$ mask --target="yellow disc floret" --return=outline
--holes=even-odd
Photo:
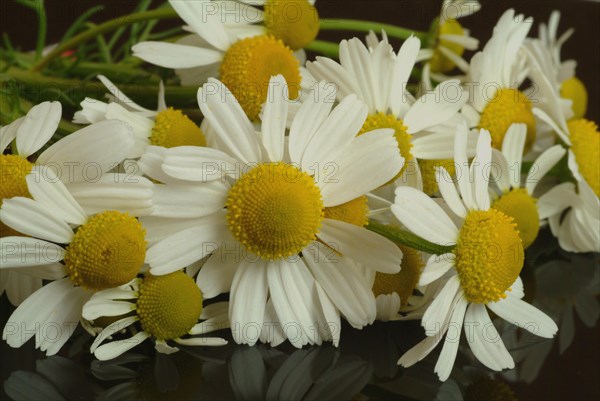
[[[254,121],[259,115],[262,105],[266,100],[270,78],[279,74],[283,75],[286,80],[289,99],[295,99],[299,96],[301,79],[298,60],[294,56],[291,50],[281,40],[269,35],[264,36],[257,36],[240,40],[231,46],[225,54],[220,69],[221,80],[234,95],[249,118]],[[287,90],[284,88],[273,88],[277,90]]]
[[[412,146],[412,136],[407,132],[407,128],[401,119],[397,119],[395,116],[383,113],[379,113],[373,114],[368,116],[361,129],[358,134],[359,135],[378,129],[385,128],[390,128],[394,130],[394,134],[398,144],[398,148],[401,155],[405,160],[403,168],[390,182],[399,177],[406,167],[406,162],[412,160],[413,156],[411,152]]]
[[[316,8],[306,0],[267,0],[264,6],[264,24],[270,34],[280,39],[293,50],[298,50],[304,47],[315,39],[319,31],[319,17]]]
[[[176,110],[171,107],[158,113],[155,119],[155,123],[150,137],[150,141],[152,145],[168,148],[182,146],[206,146],[206,140],[200,128],[180,110]]]
[[[25,158],[15,155],[8,155],[0,155],[0,207],[2,204],[2,200],[19,196],[31,198],[25,177],[31,172],[33,165]],[[10,236],[17,236],[22,234],[0,222],[0,238]]]
[[[530,149],[535,140],[536,134],[536,126],[531,103],[525,94],[515,89],[501,89],[496,92],[494,96],[487,104],[481,114],[481,118],[478,126],[489,131],[492,139],[492,146],[497,149],[501,149],[502,143],[507,130],[514,123],[523,123],[527,125],[527,135],[525,145],[526,150]]]
[[[514,189],[502,195],[501,197],[494,201],[491,207],[502,212],[508,216],[513,218],[516,224],[525,249],[531,245],[537,237],[539,230],[539,216],[535,199],[529,195],[526,189],[521,188]]]
[[[169,340],[178,338],[188,333],[197,322],[202,310],[202,293],[193,279],[181,271],[177,271],[166,275],[156,276],[149,274],[145,275],[140,287],[136,306],[142,329],[160,340]]]
[[[457,20],[447,20],[438,27],[438,34],[436,38],[437,43],[434,44],[432,57],[430,61],[431,71],[435,73],[445,73],[451,71],[455,66],[454,62],[451,60],[438,49],[442,46],[458,56],[462,56],[465,49],[460,44],[439,38],[440,35],[464,35],[464,30]]]
[[[315,240],[323,218],[323,205],[321,193],[312,177],[291,165],[281,162],[277,163],[260,164],[241,177],[229,191],[227,203],[227,219],[230,230],[234,237],[251,252],[267,260],[283,258],[297,254],[311,242]]]
[[[560,96],[569,99],[573,102],[571,107],[574,114],[572,118],[576,119],[583,118],[587,112],[588,94],[586,88],[582,81],[574,76],[562,82],[560,90]]]
[[[456,257],[455,265],[466,299],[470,302],[484,304],[491,302],[496,302],[506,297],[506,292],[518,277],[524,262],[524,255],[522,242],[514,220],[500,211],[493,209],[485,211],[471,211],[466,217],[463,225],[460,230],[457,244],[453,252]]]
[[[418,163],[421,173],[423,184],[423,191],[430,196],[436,194],[439,190],[436,179],[436,167],[443,167],[451,176],[455,176],[455,164],[452,159],[438,160],[431,160],[419,159]]]
[[[72,241],[67,248],[64,260],[69,276],[74,283],[88,289],[99,290],[116,287],[128,283],[138,274],[144,262],[146,249],[145,231],[137,219],[127,214],[116,211],[105,211],[89,218],[87,222],[78,228]]]
[[[571,143],[571,150],[575,156],[579,171],[585,180],[593,190],[597,196],[600,196],[600,133],[596,124],[592,121],[584,119],[578,119],[574,120],[570,120],[567,124],[569,131]]]
[[[362,227],[366,226],[368,223],[368,201],[367,196],[362,196],[337,206],[325,208],[324,217],[345,222]]]
[[[400,273],[388,274],[377,272],[373,286],[373,291],[375,296],[383,294],[390,294],[395,292],[399,295],[402,305],[406,305],[410,296],[411,296],[419,281],[424,265],[420,252],[412,248],[402,245],[398,245],[403,253]]]

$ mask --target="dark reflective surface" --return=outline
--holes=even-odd
[[[32,341],[16,351],[2,343],[2,399],[23,400],[217,400],[398,400],[462,400],[600,399],[598,334],[600,275],[599,255],[575,255],[562,252],[546,230],[528,251],[522,276],[525,284],[526,299],[553,317],[560,328],[558,336],[551,340],[539,339],[496,318],[495,322],[516,364],[513,370],[495,373],[478,363],[463,340],[452,374],[446,382],[440,383],[433,371],[441,347],[415,366],[405,369],[396,364],[400,355],[423,338],[423,331],[418,322],[377,323],[360,331],[344,325],[339,349],[329,345],[298,350],[286,344],[275,349],[263,345],[254,347],[230,345],[219,348],[188,348],[171,355],[157,354],[149,342],[112,361],[102,363],[87,352],[91,339],[85,332],[78,332],[59,355],[47,358],[35,350]],[[2,298],[2,322],[6,320],[13,308]]]

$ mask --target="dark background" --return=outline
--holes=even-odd
[[[547,21],[553,9],[559,9],[562,13],[559,28],[559,35],[571,26],[576,27],[575,33],[563,47],[562,58],[578,60],[577,75],[587,86],[589,98],[587,118],[599,122],[600,83],[598,79],[600,68],[600,3],[588,1],[550,1],[542,0],[496,1],[482,0],[482,9],[473,16],[460,20],[461,24],[469,28],[473,36],[480,39],[481,48],[489,38],[495,23],[504,10],[513,6],[520,13],[534,17],[535,23],[529,35],[536,36],[539,21]],[[600,358],[598,328],[588,329],[575,317],[577,335],[573,344],[562,356],[558,355],[557,343],[537,379],[532,385],[510,384],[519,399],[597,399],[600,395],[600,385],[597,376]],[[351,18],[385,22],[419,30],[427,30],[433,17],[438,14],[441,1],[391,0],[317,0],[317,7],[322,18]],[[136,1],[114,0],[94,1],[46,0],[48,22],[48,43],[52,43],[60,38],[69,25],[85,10],[96,4],[105,4],[105,9],[94,16],[92,21],[101,22],[126,14],[135,7]],[[33,49],[35,45],[37,23],[35,15],[32,11],[10,0],[2,0],[0,7],[0,26],[3,33],[7,33],[15,44],[22,49]],[[35,364],[34,359],[40,357],[30,342],[20,352],[8,349],[4,343],[0,346],[1,383],[15,369],[33,370]],[[333,41],[350,36],[345,32],[323,32],[318,38]],[[3,306],[1,320],[6,321],[9,312]],[[171,21],[163,26],[173,25],[178,22]],[[2,400],[7,396],[0,390]]]

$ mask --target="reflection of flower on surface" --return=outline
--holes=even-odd
[[[90,382],[86,377],[80,365],[70,359],[56,355],[45,359],[37,360],[35,364],[35,373],[22,370],[14,371],[4,383],[4,390],[9,397],[15,401],[28,400],[88,400],[93,399],[93,388]]]
[[[516,401],[517,399],[511,388],[502,380],[497,378],[492,374],[470,367],[466,367],[461,370],[453,374],[453,379],[443,383],[434,399],[442,401],[459,401],[463,400],[468,401],[484,400],[503,401]]]
[[[331,346],[324,346],[298,350],[289,355],[270,348],[260,346],[251,348],[240,347],[235,350],[229,362],[229,381],[236,398],[242,400],[253,400],[257,399],[272,400],[282,399],[287,400],[294,399],[301,400],[329,400],[352,399],[364,388],[371,376],[372,367],[366,362],[356,357],[344,355]]]
[[[585,326],[591,328],[595,326],[600,316],[600,306],[597,299],[600,290],[600,279],[599,260],[597,255],[586,255],[574,254],[568,256],[569,260],[552,260],[538,267],[535,271],[535,281],[536,287],[534,305],[545,310],[559,326],[558,342],[560,355],[564,353],[572,344],[575,334],[575,312]],[[504,377],[510,380],[531,383],[536,379],[546,359],[549,355],[555,343],[555,339],[539,342],[526,333],[518,337],[516,330],[511,330],[504,333],[503,338],[515,360],[516,366],[514,370],[502,373]]]

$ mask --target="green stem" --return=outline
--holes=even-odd
[[[369,219],[368,229],[385,237],[397,244],[399,244],[431,254],[440,255],[448,253],[452,251],[454,247],[432,243],[410,232],[402,230],[396,226],[383,224],[371,219]]]
[[[305,50],[313,51],[314,52],[327,56],[327,57],[338,58],[339,54],[339,45],[336,43],[325,41],[319,40],[315,40],[305,46]]]
[[[388,36],[405,40],[406,39],[413,35],[424,41],[429,35],[425,32],[412,30],[388,24],[376,22],[347,19],[320,19],[320,29],[324,31],[330,30],[334,31],[343,30],[366,32],[373,31],[377,34],[380,34],[381,30],[385,30]]]
[[[85,31],[75,36],[63,43],[57,46],[41,60],[32,67],[33,71],[38,72],[44,69],[53,59],[57,57],[65,51],[72,49],[82,43],[94,38],[98,35],[108,32],[123,26],[143,21],[158,19],[163,19],[178,18],[177,13],[171,9],[158,9],[149,11],[131,14],[114,19],[101,24],[91,29]]]
[[[44,2],[41,0],[38,6],[39,10],[37,11],[38,15],[38,32],[36,46],[36,60],[38,60],[42,57],[42,53],[45,46],[46,41],[47,27],[47,20]]]

